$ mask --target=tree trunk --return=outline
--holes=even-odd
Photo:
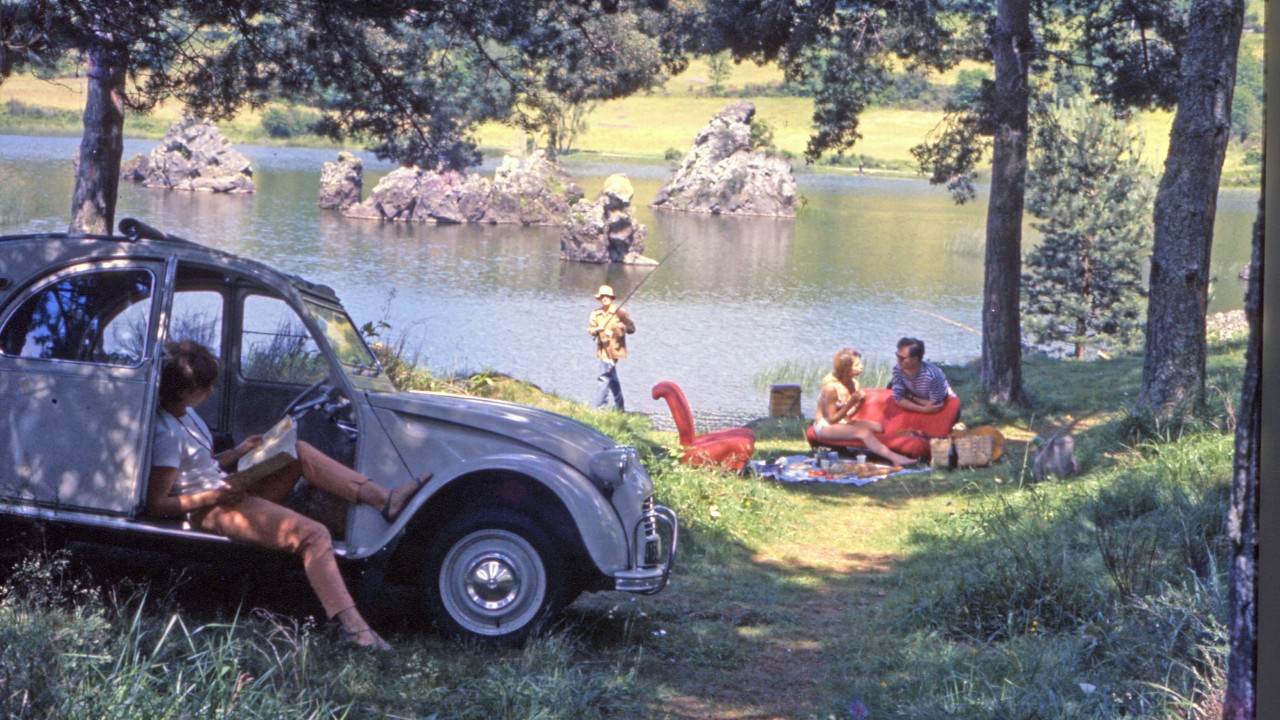
[[[983,323],[981,380],[986,401],[995,404],[1019,403],[1022,398],[1020,309],[1021,243],[1027,153],[1029,88],[1028,77],[1034,46],[1029,20],[1030,0],[998,0],[997,19],[991,45],[995,67],[993,166],[987,222],[983,300]]]
[[[1254,228],[1252,258],[1245,305],[1250,331],[1245,373],[1237,428],[1233,482],[1229,512],[1229,534],[1232,545],[1231,578],[1229,603],[1230,653],[1227,668],[1227,685],[1223,706],[1223,720],[1251,720],[1255,719],[1258,639],[1258,535],[1260,462],[1262,435],[1261,424],[1261,396],[1262,292],[1264,269],[1264,200],[1260,200],[1258,216]]]
[[[104,45],[88,49],[88,89],[83,121],[84,128],[72,204],[69,232],[111,234],[117,198],[123,147],[124,108],[123,103],[128,54],[126,49]]]
[[[1203,396],[1205,379],[1207,290],[1216,201],[1226,147],[1230,137],[1230,116],[1238,50],[1243,20],[1243,0],[1196,0],[1191,8],[1179,76],[1180,89],[1165,170],[1160,182],[1154,208],[1154,238],[1142,384],[1137,403],[1137,413],[1155,418],[1191,409]]]

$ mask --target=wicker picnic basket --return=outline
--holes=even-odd
[[[931,461],[930,461],[931,466],[950,469],[954,466],[955,459],[953,456],[953,442],[951,436],[929,439]]]
[[[990,465],[992,461],[994,441],[992,437],[987,435],[968,435],[960,437],[951,437],[951,443],[955,450],[957,467],[985,467]]]

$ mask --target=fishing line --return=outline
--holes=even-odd
[[[615,311],[623,306],[647,281],[659,269],[687,242],[690,236],[687,235],[674,245],[666,254],[628,293],[621,301],[614,305]]]

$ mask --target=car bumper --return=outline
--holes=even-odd
[[[665,587],[669,579],[677,550],[679,525],[677,516],[669,508],[649,502],[645,513],[637,523],[633,535],[636,556],[631,570],[615,573],[615,590],[643,594],[656,594]]]

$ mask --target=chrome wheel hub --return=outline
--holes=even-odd
[[[513,561],[501,553],[488,553],[474,561],[466,574],[465,585],[467,594],[476,605],[486,610],[499,610],[515,602],[519,595],[521,583]]]

